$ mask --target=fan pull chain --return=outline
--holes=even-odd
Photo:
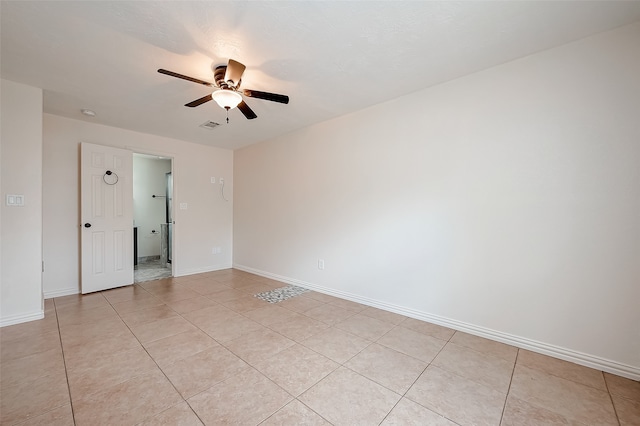
[[[228,125],[229,123],[229,118],[228,113],[230,108],[228,106],[226,107],[225,108],[227,113],[226,122]]]

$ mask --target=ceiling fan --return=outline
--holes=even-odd
[[[212,83],[163,69],[157,69],[159,73],[182,79],[207,86],[218,88],[210,94],[186,104],[187,107],[196,107],[213,99],[221,107],[227,110],[227,123],[229,122],[228,111],[236,107],[240,110],[247,119],[254,119],[258,117],[254,112],[243,100],[242,95],[249,97],[287,104],[289,101],[289,97],[285,95],[246,89],[240,90],[242,76],[246,67],[241,63],[229,58],[228,65],[222,65],[215,67],[214,76],[215,83]]]

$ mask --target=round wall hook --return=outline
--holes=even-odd
[[[119,179],[117,174],[109,170],[107,170],[103,176],[103,180],[106,184],[110,185],[114,185],[117,183]]]

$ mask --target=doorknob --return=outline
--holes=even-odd
[[[91,226],[91,224],[89,223],[85,223],[84,226],[86,228],[90,228]]]

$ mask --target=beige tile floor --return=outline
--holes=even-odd
[[[148,282],[85,296],[68,296],[46,301],[45,319],[0,329],[1,424],[42,425],[223,425],[456,425],[640,425],[640,383],[485,339],[311,291],[275,305],[253,298],[255,292],[281,287],[281,283],[232,269],[192,276]]]

